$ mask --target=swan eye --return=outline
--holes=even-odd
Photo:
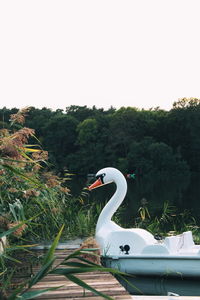
[[[96,179],[99,179],[99,177],[103,185],[104,183],[103,177],[104,178],[106,174],[104,173],[101,174],[96,176]]]

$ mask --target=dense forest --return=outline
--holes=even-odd
[[[127,197],[131,210],[136,204],[137,208],[142,199],[146,199],[151,207],[160,208],[165,201],[181,209],[189,209],[194,216],[200,216],[199,202],[200,191],[200,100],[195,98],[183,98],[174,103],[173,107],[169,112],[158,108],[146,110],[142,110],[132,107],[123,107],[116,109],[112,107],[108,110],[98,109],[94,106],[90,109],[86,106],[68,106],[65,111],[58,109],[54,111],[48,108],[39,109],[32,107],[27,116],[25,126],[34,129],[43,149],[48,149],[51,166],[56,173],[63,174],[67,170],[79,176],[86,176],[90,173],[95,173],[103,167],[110,166],[120,169],[124,174],[135,173],[135,179],[129,180],[129,193]],[[9,109],[5,107],[0,110],[0,128],[8,127],[10,115],[17,112],[17,108]]]

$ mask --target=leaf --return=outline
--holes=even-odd
[[[20,263],[21,265],[21,261],[18,260],[7,255],[6,255],[4,252],[0,254],[0,256],[1,256],[5,259],[7,259],[16,263]]]
[[[39,281],[44,277],[45,277],[52,266],[53,262],[55,261],[55,257],[52,257],[54,258],[48,260],[48,262],[44,265],[42,267],[31,279],[28,284],[29,289],[31,287]]]
[[[130,276],[129,275],[124,273],[119,271],[120,270],[109,268],[103,267],[99,265],[97,266],[89,266],[89,265],[85,267],[79,267],[69,268],[63,269],[65,268],[58,268],[51,271],[50,274],[58,274],[66,276],[66,275],[70,274],[91,272],[98,271],[105,272],[109,272],[113,274],[117,274]]]
[[[63,286],[61,286],[57,287],[49,288],[47,289],[34,291],[26,292],[19,294],[15,292],[9,297],[8,296],[8,300],[24,300],[33,299],[45,293],[46,292],[54,290],[56,290],[62,287]]]
[[[85,282],[71,274],[67,274],[69,275],[65,275],[69,280],[84,288],[85,289],[86,289],[92,292],[97,295],[109,300],[113,300],[113,298],[98,291],[89,285],[85,283]]]
[[[75,258],[79,255],[81,254],[81,250],[75,250],[72,254],[68,255],[65,259],[65,261],[71,259],[71,258]]]
[[[82,252],[92,252],[100,249],[98,248],[86,248],[79,250]]]
[[[28,146],[28,148],[31,147],[39,147],[40,149],[37,150],[40,151],[42,150],[39,150],[42,149],[40,145],[38,144],[27,144],[23,146],[27,148]]]
[[[35,149],[24,147],[22,147],[23,150],[28,153],[31,152],[29,153],[36,152],[41,152],[41,149]]]
[[[43,264],[45,264],[50,260],[53,258],[55,250],[57,246],[60,239],[60,237],[64,228],[64,226],[63,224],[58,234],[54,240],[54,241],[51,246],[46,256],[45,256]]]
[[[40,164],[39,164],[34,160],[32,159],[27,155],[26,154],[24,151],[21,151],[21,149],[19,150],[20,153],[26,160],[31,162],[38,166],[40,166]],[[26,149],[25,148],[23,149],[22,147],[22,150]],[[35,150],[31,152],[37,151]]]
[[[14,250],[19,250],[17,249],[23,250],[27,250],[23,248],[30,248],[40,245],[38,244],[29,244],[31,245],[27,244],[29,245],[18,245],[12,246],[12,248],[9,247],[8,246],[7,251]]]
[[[5,269],[4,271],[0,273],[0,277],[1,276],[7,271]]]
[[[16,287],[18,288],[13,291],[15,292],[11,292],[13,293],[8,297],[8,300],[20,300],[20,296],[19,298],[18,296],[22,291],[26,285],[26,282],[22,283],[19,287]]]
[[[99,264],[97,264],[86,259],[79,255],[84,254],[89,254],[93,256],[99,257],[100,256],[95,253],[93,253],[91,252],[97,250],[100,248],[92,248],[90,249],[83,249],[74,251],[73,253],[67,256],[64,260],[65,262],[69,260],[70,259],[75,258],[85,262],[91,265],[99,266]]]
[[[100,266],[99,265],[82,257],[78,256],[74,257],[78,259],[79,259],[79,260],[87,263],[88,264],[96,266]]]
[[[61,235],[64,228],[64,226],[63,224],[59,232],[54,240],[54,241],[51,246],[45,257],[43,262],[42,267],[38,272],[38,273],[34,275],[34,276],[29,283],[29,288],[32,286],[44,277],[49,271],[52,265],[55,260],[56,257],[54,255],[55,250],[57,246]]]
[[[45,186],[40,183],[40,182],[33,179],[32,178],[25,175],[20,171],[16,168],[13,168],[12,166],[4,164],[2,164],[3,167],[9,170],[13,173],[19,176],[27,181],[28,181],[33,184],[37,186],[43,187]]]
[[[22,294],[21,294],[19,299],[22,300],[26,300],[35,298],[49,291],[53,291],[58,289],[64,286],[60,286],[58,287],[49,288],[47,289],[34,291],[26,292]]]
[[[33,164],[36,162],[34,161],[20,160],[19,160],[8,158],[1,157],[1,160],[6,161],[14,162],[21,163],[29,163]]]
[[[90,267],[92,266],[85,263],[73,262],[65,262],[67,263],[62,263],[62,265],[64,265],[72,267]]]
[[[23,221],[21,222],[17,225],[13,227],[7,231],[6,231],[2,233],[0,233],[0,239],[5,236],[8,236],[9,235],[24,224],[28,222],[29,221]]]

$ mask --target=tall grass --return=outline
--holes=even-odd
[[[35,217],[33,221],[26,226],[21,227],[21,230],[13,232],[12,236],[20,242],[20,239],[37,242],[51,240],[55,237],[61,224],[65,224],[64,236],[67,238],[80,234],[77,230],[80,226],[85,226],[81,234],[86,235],[92,231],[91,226],[88,233],[85,225],[91,223],[89,213],[83,221],[86,211],[80,201],[71,196],[67,184],[67,180],[70,176],[67,172],[64,178],[60,178],[50,170],[48,162],[48,152],[42,149],[33,129],[22,127],[29,109],[22,109],[17,114],[11,115],[11,120],[10,127],[6,129],[4,128],[0,129],[0,232],[7,230],[25,219],[29,219]],[[79,212],[80,220],[76,217]],[[28,143],[31,138],[31,145]],[[37,143],[33,144],[34,140]]]
[[[176,207],[172,206],[166,201],[163,205],[163,209],[156,216],[152,217],[147,204],[140,207],[138,211],[138,217],[134,221],[133,227],[138,227],[143,228],[149,231],[154,234],[157,234],[161,236],[174,235],[179,234],[185,231],[191,230],[193,234],[195,242],[198,243],[200,242],[199,228],[195,219],[188,210],[184,210],[183,212],[179,212]]]

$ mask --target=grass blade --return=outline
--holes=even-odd
[[[8,236],[9,235],[24,224],[28,222],[28,221],[25,220],[25,221],[20,222],[19,224],[6,231],[5,231],[2,233],[0,233],[0,239],[5,236]]]
[[[63,286],[58,286],[60,287],[55,287],[42,290],[33,291],[27,292],[25,292],[21,294],[15,294],[17,293],[12,294],[9,298],[8,296],[8,300],[24,300],[33,299],[37,297],[38,297],[46,292],[56,290],[60,288],[61,287]]]
[[[113,274],[117,274],[129,276],[129,274],[126,274],[115,269],[103,267],[99,265],[97,266],[89,266],[89,265],[85,267],[79,267],[69,268],[63,269],[65,268],[59,268],[55,269],[50,272],[52,274],[58,274],[66,276],[66,275],[71,274],[75,274],[89,272],[97,272],[95,271],[108,272]]]
[[[86,263],[90,265],[97,266],[99,266],[99,264],[97,264],[80,256],[75,256],[77,257],[73,257],[75,258]]]
[[[58,234],[54,240],[54,241],[51,246],[47,254],[44,259],[43,265],[45,265],[50,259],[51,261],[54,255],[54,253],[60,239],[60,237],[64,228],[64,226],[63,224]]]
[[[4,260],[5,259],[15,262],[16,263],[17,263],[21,264],[22,262],[12,257],[7,255],[8,254],[1,253],[0,256],[2,256]]]
[[[35,298],[49,291],[53,291],[58,289],[62,287],[63,286],[61,286],[57,287],[49,288],[47,289],[34,291],[26,292],[19,296],[21,297],[18,299],[22,300],[26,300]]]
[[[41,268],[38,272],[38,273],[34,275],[34,276],[30,281],[28,287],[29,285],[29,288],[35,284],[45,276],[46,276],[52,266],[53,262],[54,262],[56,257],[54,256],[55,250],[57,246],[60,239],[60,237],[64,228],[64,225],[63,225],[60,230],[53,242],[45,257]]]
[[[27,176],[22,172],[18,169],[11,166],[7,164],[8,165],[2,164],[2,166],[6,169],[10,170],[13,173],[11,174],[15,174],[19,176],[25,180],[29,182],[29,183],[39,187],[46,187],[38,181],[33,179],[33,178]]]
[[[72,267],[91,267],[91,265],[85,263],[73,262],[65,262],[67,263],[62,263],[62,265],[64,265]]]
[[[85,289],[89,290],[90,291],[99,296],[103,297],[104,299],[113,300],[113,298],[98,291],[89,285],[87,284],[83,281],[75,276],[71,274],[66,275],[66,277],[71,281],[84,288]]]
[[[31,287],[39,281],[44,277],[46,276],[52,266],[53,262],[55,261],[55,257],[51,259],[44,265],[42,267],[31,279],[29,282],[28,286],[29,288]]]

